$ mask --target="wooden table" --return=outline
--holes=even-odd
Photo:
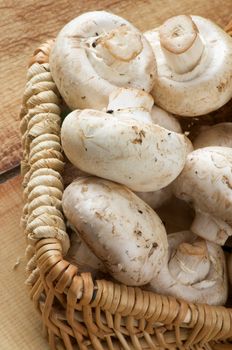
[[[61,27],[68,21],[82,12],[89,10],[103,9],[111,11],[126,18],[143,31],[156,26],[169,17],[178,14],[191,14],[205,16],[215,21],[223,27],[232,17],[232,0],[125,0],[121,1],[115,0],[59,0],[55,1],[51,0],[36,1],[32,0],[0,0],[0,48],[1,52],[0,59],[0,94],[1,98],[0,129],[0,217],[1,244],[0,255],[0,313],[1,317],[0,332],[0,350],[48,350],[48,345],[41,335],[41,326],[40,321],[28,297],[24,283],[25,276],[24,271],[24,251],[25,247],[24,238],[19,226],[19,221],[22,205],[19,170],[21,151],[18,117],[25,79],[27,64],[29,58],[34,49],[48,38],[53,38]]]

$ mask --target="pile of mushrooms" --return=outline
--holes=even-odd
[[[131,286],[141,286],[145,289],[194,302],[222,305],[226,303],[228,291],[227,265],[232,276],[232,257],[226,262],[222,247],[232,232],[232,123],[226,123],[202,127],[192,144],[182,122],[184,116],[197,123],[194,117],[204,120],[204,115],[225,105],[232,97],[232,38],[214,23],[201,17],[181,15],[169,19],[162,25],[143,34],[129,22],[118,16],[100,10],[83,14],[66,25],[58,35],[50,55],[50,64],[52,75],[62,97],[71,111],[64,119],[61,130],[62,147],[67,158],[66,171],[64,176],[66,188],[63,195],[62,204],[67,223],[72,229],[71,246],[66,258],[79,266],[80,271],[90,271],[95,278],[109,273],[112,279]],[[178,230],[170,228],[178,214]],[[189,211],[195,214],[193,218],[180,217]]]

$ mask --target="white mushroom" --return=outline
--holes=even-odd
[[[168,235],[169,251],[166,262],[161,270],[150,283],[150,289],[158,293],[172,296],[183,299],[189,302],[200,303],[206,303],[212,305],[222,305],[226,303],[228,291],[225,258],[223,251],[220,246],[213,243],[198,238],[189,231],[180,232]]]
[[[165,229],[160,219],[155,212],[132,192],[124,186],[105,180],[93,177],[85,177],[78,179],[66,188],[64,192],[62,205],[65,215],[69,221],[78,231],[81,237],[97,257],[102,260],[105,266],[112,276],[119,281],[128,285],[142,285],[148,283],[160,270],[166,258],[167,252],[167,239]]]
[[[221,123],[211,126],[209,126],[201,127],[200,131],[198,135],[195,139],[193,143],[194,148],[196,149],[211,146],[217,146],[232,147],[232,123],[226,122],[228,123]]]
[[[232,149],[227,147],[207,147],[196,150],[188,155],[185,166],[181,174],[174,182],[174,192],[178,198],[182,199],[192,204],[196,212],[195,218],[192,224],[191,229],[194,233],[210,241],[223,245],[229,236],[232,235],[232,217],[231,213],[232,203]]]
[[[157,106],[153,105],[151,112],[151,120],[153,123],[165,128],[165,129],[177,132],[178,133],[182,133],[181,127],[179,122],[174,116],[167,112]],[[144,200],[148,205],[155,209],[163,205],[169,201],[172,197],[172,193],[171,186],[166,187],[161,189],[157,191],[147,192],[135,192],[137,196]],[[65,185],[69,185],[73,180],[80,176],[84,176],[89,175],[81,171],[81,170],[74,166],[67,160],[65,163],[65,168],[63,177]],[[191,150],[192,152],[192,148],[190,145]]]
[[[62,96],[67,104],[71,109],[84,108],[90,108],[101,109],[106,106],[109,94],[118,86],[135,87],[139,89],[143,89],[149,92],[152,88],[156,72],[156,65],[154,55],[149,44],[141,32],[127,21],[120,17],[104,11],[94,11],[85,13],[68,23],[61,31],[57,37],[53,48],[50,55],[50,65],[53,78]]]
[[[133,89],[125,89],[121,88],[114,91],[109,98],[108,113],[94,110],[78,110],[74,111],[67,116],[63,123],[61,131],[62,146],[66,155],[71,162],[81,170],[94,175],[124,184],[135,191],[154,191],[165,187],[171,183],[179,174],[184,166],[188,149],[188,143],[187,138],[183,135],[167,130],[152,123],[150,114],[153,103],[152,97],[144,91]]]
[[[214,23],[207,19],[197,16],[192,16],[180,15],[169,19],[160,27],[144,34],[152,46],[156,58],[157,66],[157,75],[152,93],[155,103],[171,113],[183,116],[196,116],[205,114],[218,109],[230,100],[232,96],[232,80],[231,76],[232,54],[232,38],[224,31]]]

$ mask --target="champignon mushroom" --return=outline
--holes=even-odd
[[[165,129],[173,131],[178,133],[182,133],[180,124],[176,118],[169,113],[165,111],[157,106],[153,105],[151,112],[151,120],[153,123],[165,128]],[[172,196],[171,185],[161,189],[157,191],[147,192],[135,192],[137,196],[144,200],[148,205],[155,209],[163,205],[169,201]],[[84,176],[89,175],[81,171],[81,170],[74,166],[67,160],[65,163],[64,178],[64,185],[68,185],[75,179],[80,176]],[[191,150],[192,152],[192,148],[190,146]]]
[[[81,237],[92,251],[103,263],[112,276],[117,280],[128,285],[142,285],[148,283],[154,275],[156,275],[162,267],[167,255],[167,239],[165,229],[158,215],[146,204],[127,188],[123,186],[109,181],[94,177],[79,178],[66,188],[64,192],[62,204],[65,215],[69,221],[78,231]]]
[[[153,103],[152,97],[147,93],[143,91],[135,89],[126,89],[122,88],[116,90],[110,95],[107,109],[107,113],[95,110],[78,110],[74,111],[67,116],[62,125],[61,134],[62,143],[64,151],[69,160],[82,171],[123,184],[135,191],[155,191],[167,186],[170,183],[179,175],[184,166],[188,149],[188,139],[183,135],[167,130],[152,123],[150,114]]]
[[[160,27],[145,33],[145,35],[152,47],[156,58],[157,66],[157,74],[152,92],[155,103],[171,113],[189,117],[202,115],[218,109],[230,100],[232,96],[232,81],[231,76],[232,54],[232,38],[224,31],[214,23],[207,19],[197,16],[180,15],[169,19]]]
[[[227,147],[207,147],[196,150],[188,155],[185,166],[181,174],[175,181],[173,187],[175,195],[179,198],[191,203],[195,210],[196,214],[190,230],[200,236],[223,246],[228,236],[232,235],[232,218],[231,214],[232,202],[232,149]]]
[[[211,126],[209,126],[201,127],[200,131],[198,135],[195,139],[193,143],[194,148],[196,149],[211,146],[217,146],[232,147],[232,123],[226,122],[228,123],[221,123]]]
[[[138,196],[154,209],[158,208],[168,202],[172,198],[172,194],[171,185],[161,189],[157,191],[147,192],[135,192],[137,196]],[[169,130],[181,133],[181,127],[177,119],[168,113],[157,106],[152,106],[151,116],[152,122]],[[70,184],[77,177],[89,175],[83,172],[68,161],[65,161],[65,168],[63,177],[64,179],[64,183],[66,186]]]
[[[184,299],[189,302],[206,303],[212,305],[222,305],[226,303],[228,291],[225,258],[223,251],[220,246],[208,241],[198,238],[189,231],[184,231],[168,235],[169,252],[166,262],[163,267],[150,283],[150,289],[158,293]]]
[[[135,87],[139,89],[143,89],[149,92],[152,88],[156,72],[156,65],[154,55],[149,44],[141,32],[127,21],[120,17],[104,11],[94,11],[85,13],[68,23],[61,31],[57,37],[53,48],[50,55],[50,67],[53,78],[64,100],[71,109],[84,108],[90,108],[101,109],[106,106],[109,94],[118,86]]]

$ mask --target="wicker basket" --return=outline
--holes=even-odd
[[[63,258],[67,250],[68,239],[61,207],[61,200],[63,189],[62,174],[64,163],[60,141],[61,100],[50,72],[48,60],[52,41],[49,41],[35,51],[29,67],[21,114],[21,125],[23,152],[22,168],[25,206],[23,211],[22,222],[27,238],[28,277],[27,282],[30,289],[30,296],[42,318],[44,333],[48,338],[51,349],[111,350],[186,349],[200,349],[215,350],[232,349],[230,342],[232,338],[232,309],[190,303],[170,297],[158,295],[138,288],[129,287],[104,280],[93,280],[91,273],[78,274],[78,269]],[[227,27],[231,30],[231,25]]]

